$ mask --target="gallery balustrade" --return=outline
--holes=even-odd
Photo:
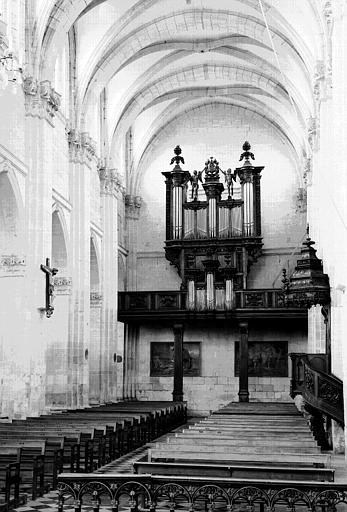
[[[210,297],[208,297],[208,289],[196,285],[187,291],[119,292],[119,309],[120,315],[125,314],[136,314],[139,312],[146,312],[151,313],[167,311],[175,312],[184,311],[207,311],[212,310],[223,311],[243,309],[270,310],[288,310],[295,309],[305,311],[299,308],[288,308],[285,302],[283,291],[279,289],[241,290],[234,291],[228,290],[228,286],[220,287],[216,287]]]
[[[294,353],[290,354],[292,361],[291,395],[293,399],[297,395],[301,395],[306,403],[313,408],[337,421],[343,425],[344,424],[343,403],[343,383],[340,379],[328,372],[328,367],[327,356],[324,354],[310,354]]]

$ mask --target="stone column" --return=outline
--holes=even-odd
[[[137,288],[137,248],[138,226],[138,222],[140,214],[140,209],[142,204],[142,200],[141,196],[125,195],[125,202],[126,210],[125,208],[126,228],[127,238],[126,243],[128,251],[127,264],[127,272],[126,285],[127,291],[135,291]]]
[[[103,381],[102,362],[104,358],[102,352],[102,308],[103,298],[101,293],[96,291],[90,291],[90,338],[88,359],[89,367],[89,404],[98,404],[103,402],[102,392],[103,386]]]
[[[62,270],[54,277],[54,313],[50,319],[49,330],[50,335],[46,342],[46,406],[53,408],[59,407],[66,408],[69,391],[68,381],[69,375],[68,359],[69,357],[69,319],[71,296],[72,280],[69,274],[69,269]]]
[[[95,145],[86,132],[80,133],[72,129],[68,133],[69,156],[70,162],[70,196],[72,204],[71,233],[72,285],[71,317],[69,337],[68,366],[69,386],[68,406],[74,408],[87,406],[89,402],[89,368],[90,316],[90,202],[91,174],[96,171]]]
[[[181,324],[176,324],[173,326],[174,342],[174,379],[173,394],[173,401],[183,401],[183,340],[184,326]]]
[[[126,276],[126,289],[129,291],[136,291],[137,285],[137,249],[138,223],[142,201],[141,196],[125,195],[125,202],[126,236],[126,245],[128,250]],[[124,397],[127,399],[134,399],[136,396],[136,350],[138,335],[138,326],[126,325],[125,329],[123,379],[124,385]]]
[[[239,384],[239,393],[238,391],[239,398],[239,402],[249,402],[248,379],[248,322],[239,322],[240,338],[240,346],[239,355],[240,361]]]
[[[16,364],[16,370],[13,374],[12,410],[8,410],[9,416],[20,417],[39,414],[45,411],[46,403],[46,356],[47,344],[51,338],[51,329],[52,325],[42,309],[45,305],[45,279],[40,266],[47,258],[51,258],[52,240],[52,180],[54,139],[62,132],[57,115],[60,103],[60,97],[48,81],[40,82],[32,77],[27,77],[22,85],[25,96],[25,159],[28,164],[28,173],[26,187],[26,196],[25,227],[28,251],[27,266],[27,276],[21,293],[24,313],[20,321],[25,335],[24,339],[15,336],[13,347],[13,357]]]
[[[118,216],[118,198],[123,196],[124,191],[121,185],[119,176],[115,170],[103,167],[99,169],[99,174],[101,186],[101,212],[103,231],[103,247],[102,252],[103,270],[102,291],[103,295],[102,318],[102,329],[100,350],[101,366],[101,397],[102,401],[115,401],[117,398],[117,381],[116,366],[113,355],[117,353],[117,325],[118,271],[118,234],[117,230]]]

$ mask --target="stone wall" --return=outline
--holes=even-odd
[[[184,399],[188,401],[189,414],[207,414],[212,410],[216,410],[231,401],[238,401],[238,377],[235,377],[234,367],[235,359],[235,341],[239,341],[239,335],[236,325],[228,326],[207,325],[199,327],[187,327],[184,334],[184,342],[201,342],[201,375],[197,377],[184,377]],[[136,349],[137,368],[136,387],[136,398],[144,400],[172,400],[173,377],[150,377],[150,342],[173,342],[173,332],[162,324],[154,327],[144,326],[140,328],[139,342]],[[250,324],[249,341],[288,341],[288,352],[305,352],[307,348],[307,336],[305,323],[294,325],[289,322],[276,323],[272,321],[271,328],[259,322]],[[250,401],[290,401],[289,392],[290,377],[249,377]],[[290,376],[290,361],[288,361],[288,368]]]

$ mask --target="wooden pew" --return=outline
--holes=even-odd
[[[210,463],[233,464],[236,462],[250,462],[254,463],[258,461],[263,464],[281,464],[285,460],[288,465],[301,465],[323,467],[328,467],[329,461],[329,456],[318,453],[301,453],[285,452],[285,451],[273,453],[269,450],[264,449],[262,450],[258,448],[257,452],[251,452],[246,453],[242,450],[226,450],[223,446],[219,449],[214,448],[208,451],[206,451],[199,446],[193,446],[189,445],[180,447],[172,445],[163,445],[149,449],[149,461],[161,461],[174,462],[176,461]]]
[[[0,504],[7,512],[11,506],[14,507],[18,505],[20,493],[20,448],[3,447],[0,451]]]
[[[2,445],[0,451],[1,454],[6,453],[17,453],[17,462],[19,463],[20,485],[20,491],[31,493],[32,499],[36,499],[37,495],[42,496],[44,492],[44,461],[45,441],[31,441],[24,444],[17,443]]]
[[[286,480],[313,481],[328,481],[333,482],[335,470],[328,468],[305,467],[285,466],[277,465],[243,464],[225,465],[216,463],[212,464],[177,463],[137,461],[133,465],[136,474],[171,475],[183,476],[187,477],[194,476],[221,478],[255,478],[267,480],[276,479]]]

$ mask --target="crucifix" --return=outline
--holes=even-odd
[[[41,264],[40,268],[45,274],[46,279],[45,300],[45,308],[43,308],[46,312],[46,317],[50,318],[52,316],[54,309],[53,305],[54,293],[54,284],[53,277],[58,273],[58,269],[50,267],[50,259],[46,258],[46,265]]]

